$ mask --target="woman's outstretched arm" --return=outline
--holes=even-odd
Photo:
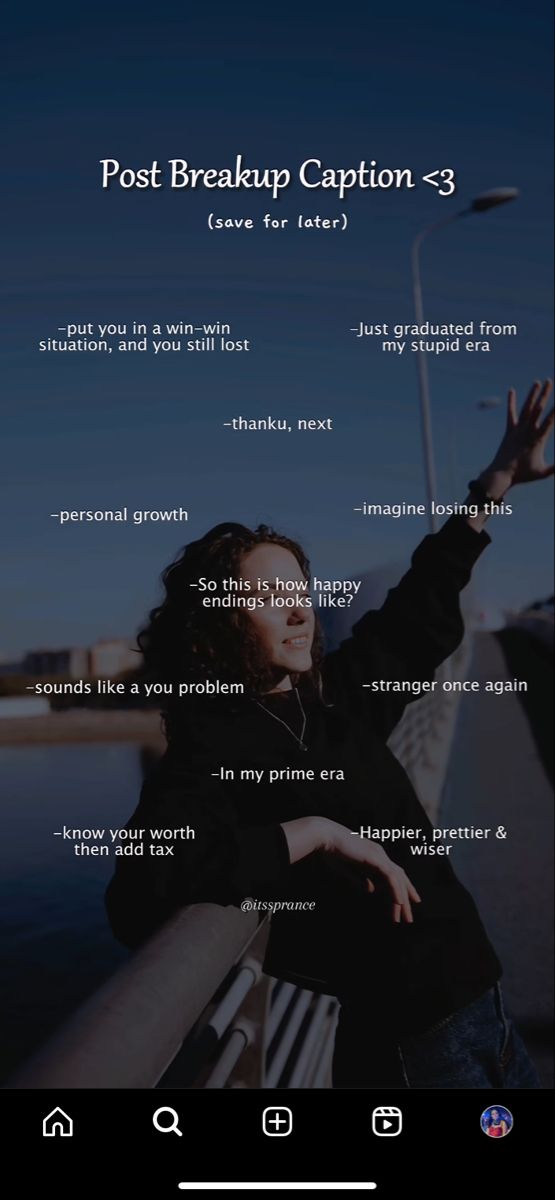
[[[408,702],[418,696],[418,690],[388,691],[386,686],[401,681],[412,684],[432,683],[437,667],[456,650],[465,632],[460,607],[460,593],[469,581],[474,563],[491,540],[483,527],[487,519],[489,503],[500,500],[512,485],[546,479],[555,469],[545,463],[545,449],[555,414],[543,415],[551,390],[550,380],[533,385],[518,416],[514,390],[509,391],[507,423],[501,443],[489,466],[481,472],[467,501],[479,510],[477,516],[452,516],[436,534],[427,536],[414,553],[410,569],[388,595],[381,609],[369,612],[354,626],[352,636],[324,660],[322,674],[331,699],[335,696],[356,710],[367,712],[375,732],[386,740],[401,717]],[[383,690],[369,686],[383,680]]]

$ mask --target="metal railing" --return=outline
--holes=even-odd
[[[112,976],[74,1015],[62,1029],[9,1083],[12,1088],[150,1088],[156,1086],[180,1050],[186,1038],[231,969],[247,950],[257,931],[256,914],[242,912],[238,908],[204,904],[183,910]]]
[[[36,1056],[29,1060],[7,1084],[8,1089],[149,1089],[157,1087],[302,1087],[325,1086],[313,1080],[328,1078],[337,1005],[333,998],[318,996],[262,975],[261,963],[269,922],[259,928],[256,916],[232,907],[202,904],[181,911],[86,1002]]]

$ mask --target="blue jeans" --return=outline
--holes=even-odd
[[[333,1066],[333,1088],[492,1089],[539,1089],[541,1085],[537,1072],[513,1023],[504,1010],[500,986],[498,984],[483,996],[423,1033],[403,1038],[400,1044],[384,1043],[369,1034],[353,1016],[348,1004],[340,1012]]]

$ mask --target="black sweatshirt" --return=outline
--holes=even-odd
[[[423,900],[413,907],[414,924],[393,923],[391,894],[375,873],[376,893],[368,894],[364,878],[368,871],[319,852],[291,866],[281,823],[307,815],[324,816],[357,831],[362,827],[419,829],[431,841],[431,826],[407,776],[386,743],[412,694],[375,691],[361,686],[374,680],[432,680],[437,666],[457,648],[463,633],[458,594],[468,581],[473,564],[490,539],[455,516],[436,534],[425,538],[413,556],[411,568],[379,610],[369,612],[353,627],[352,636],[322,661],[323,700],[299,688],[307,719],[304,751],[286,725],[300,735],[300,710],[295,692],[264,698],[263,707],[250,697],[217,697],[184,707],[180,732],[144,785],[140,803],[127,827],[144,829],[145,855],[120,858],[105,899],[114,934],[127,945],[137,946],[179,907],[200,902],[238,905],[245,898],[315,902],[314,908],[273,914],[264,968],[269,974],[345,998],[366,996],[368,1014],[378,1028],[397,1034],[424,1030],[484,993],[502,973],[470,895],[457,880],[447,856],[413,856],[410,841],[382,842],[388,854],[403,867]],[[175,841],[173,856],[150,856],[151,829],[188,827],[195,831],[195,839]],[[269,783],[269,772],[288,769],[314,772],[314,781],[285,779]],[[240,779],[241,770],[265,771],[261,784]],[[221,769],[232,772],[224,782],[212,775]],[[331,777],[333,771],[344,771],[344,780]]]

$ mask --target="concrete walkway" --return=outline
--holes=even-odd
[[[462,698],[438,826],[478,825],[493,830],[488,841],[460,841],[451,857],[455,870],[476,901],[485,926],[504,967],[503,988],[507,1007],[514,1017],[538,1066],[545,1087],[552,1087],[552,1059],[550,1045],[553,1005],[553,789],[540,760],[532,731],[517,694],[479,693]],[[510,678],[501,646],[492,634],[476,635],[467,677],[484,681]],[[493,833],[500,824],[509,832],[506,841],[496,840]]]

